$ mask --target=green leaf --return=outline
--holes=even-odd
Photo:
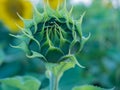
[[[25,52],[29,53],[30,52],[26,43],[27,42],[22,41],[24,42],[22,42],[18,45],[14,45],[16,46],[10,44],[10,46],[14,48],[21,49]]]
[[[65,56],[64,56],[58,60],[60,61],[58,62],[68,60],[68,62],[70,62],[77,65],[82,68],[86,68],[84,66],[80,65],[75,56],[70,54]]]
[[[32,19],[26,19],[22,17],[18,12],[17,14],[18,16],[24,23],[25,28],[29,28],[31,25],[32,27],[33,21]]]
[[[95,86],[87,85],[83,85],[85,86],[81,86],[75,87],[71,90],[107,90],[109,89],[105,89]]]
[[[5,55],[3,51],[4,50],[0,50],[0,65],[1,65],[5,57]]]
[[[11,88],[15,88],[10,90],[14,90],[20,90],[18,89],[23,90],[38,90],[41,84],[40,81],[39,82],[36,78],[29,76],[25,76],[23,77],[17,77],[9,78],[1,79],[0,81],[2,84],[2,89],[5,90],[9,90],[6,88],[10,87]]]
[[[47,52],[45,58],[46,56],[47,61],[50,62],[54,63],[58,62],[59,59],[64,55],[62,51],[58,48],[52,47],[53,48],[49,48]]]
[[[61,43],[60,42],[60,47],[66,56],[67,53],[68,55],[70,43],[68,40],[64,39],[60,39]]]
[[[78,52],[81,45],[82,44],[78,41],[76,41],[72,43],[71,46],[70,53],[73,54],[77,53]]]
[[[59,76],[59,78],[62,77],[63,73],[71,68],[74,68],[75,67],[75,63],[71,62],[61,62],[57,64],[49,63],[46,64],[47,71],[49,71],[53,73],[55,77],[56,76]],[[50,76],[48,75],[47,75],[48,77]],[[47,73],[46,72],[46,74],[47,74]]]
[[[0,90],[20,90],[18,89],[17,89],[8,85],[2,84],[1,83],[1,87]]]
[[[33,13],[33,20],[37,22],[37,23],[43,19],[42,16],[42,12],[41,14],[33,4],[33,10],[34,8]]]
[[[90,38],[91,34],[89,33],[90,34],[86,37],[82,37],[82,41],[80,51],[79,49],[79,53],[82,49],[84,45],[88,40]]]
[[[26,56],[29,58],[39,58],[44,61],[46,62],[47,61],[45,57],[41,54],[37,52],[33,51],[30,51],[33,53],[30,55],[27,54]]]

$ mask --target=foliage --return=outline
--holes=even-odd
[[[7,78],[2,80],[1,78],[0,82],[2,83],[2,90],[9,90],[7,89],[12,90],[38,90],[40,86],[40,82],[36,79],[32,77],[28,76],[23,76],[25,77],[19,77]]]
[[[87,86],[82,86],[73,88],[73,90],[107,90],[96,86],[85,85]]]
[[[82,28],[83,33],[81,33],[85,36],[87,36],[89,32],[91,33],[91,37],[90,38],[84,46],[83,50],[78,54],[73,57],[77,58],[78,62],[85,66],[86,67],[82,69],[75,66],[71,63],[71,69],[70,69],[63,74],[63,76],[60,81],[59,90],[72,90],[76,89],[81,90],[81,87],[83,90],[87,90],[86,88],[94,90],[98,90],[95,88],[99,87],[99,89],[107,88],[105,90],[115,87],[115,90],[119,90],[120,88],[120,80],[119,82],[120,76],[120,62],[119,58],[120,54],[120,39],[119,41],[120,35],[120,29],[119,31],[120,25],[120,19],[119,14],[120,16],[120,10],[118,6],[118,8],[114,8],[110,1],[109,5],[101,2],[104,0],[93,0],[93,3],[89,6],[85,6],[81,4],[79,4],[75,5],[72,14],[77,20],[79,15],[82,15],[83,12],[86,11],[86,13],[83,19]],[[29,76],[30,80],[32,80],[37,78],[37,82],[41,82],[41,84],[39,88],[41,90],[48,90],[49,82],[45,75],[48,75],[49,78],[49,74],[45,73],[45,68],[44,64],[40,60],[35,58],[36,59],[29,60],[25,57],[25,53],[19,50],[14,49],[9,46],[10,43],[19,43],[19,41],[9,35],[10,32],[1,24],[0,25],[0,79],[4,81],[9,79],[10,80],[16,78],[16,76],[20,76],[19,78],[23,79],[24,80],[25,75]],[[0,83],[0,90],[10,90],[10,88],[12,88],[11,90],[16,90],[16,86],[12,87],[2,82],[3,83]],[[56,68],[53,68],[50,65],[49,69],[54,69],[55,73],[57,71]],[[57,64],[53,64],[56,66],[60,69],[63,66],[58,66]],[[67,3],[68,9],[71,7],[69,3],[68,5]],[[67,65],[65,68],[69,69],[68,68]],[[29,87],[29,84],[28,86],[25,87]]]

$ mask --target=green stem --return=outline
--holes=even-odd
[[[49,84],[50,88],[49,90],[58,90],[59,88],[59,83],[60,79],[65,71],[73,67],[74,65],[71,61],[71,63],[62,62],[58,64],[48,63],[45,64],[46,68],[46,75],[49,79],[50,83],[49,81],[50,85]],[[71,64],[72,64],[72,65],[71,66]]]
[[[50,85],[50,90],[58,90],[59,78],[59,77],[54,75],[51,71],[49,71],[49,75]]]

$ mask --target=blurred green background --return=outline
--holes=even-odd
[[[86,67],[85,69],[82,69],[76,66],[76,68],[72,69],[69,70],[65,72],[60,82],[60,86],[61,90],[71,90],[71,88],[77,85],[87,85],[85,84],[96,85],[105,88],[111,88],[115,87],[115,90],[120,90],[120,1],[118,0],[92,0],[92,4],[83,4],[82,2],[76,3],[71,4],[71,0],[67,0],[67,6],[69,10],[72,5],[74,6],[73,15],[74,18],[79,19],[80,15],[84,12],[86,12],[86,13],[83,20],[82,27],[83,35],[86,36],[90,33],[91,33],[91,37],[90,38],[79,55],[76,55],[80,63]],[[44,63],[37,59],[28,60],[30,59],[26,58],[25,53],[20,50],[12,48],[9,44],[13,42],[15,42],[14,38],[9,35],[10,33],[9,31],[1,21],[0,23],[0,79],[17,76],[23,76],[27,75],[35,77],[42,82],[42,84],[41,88],[44,88],[48,86],[49,82],[48,80],[45,76],[45,70]],[[37,5],[40,10],[42,6]]]

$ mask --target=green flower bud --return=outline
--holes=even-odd
[[[28,57],[30,58],[34,58],[37,57],[46,62],[51,63],[58,63],[60,62],[73,60],[77,65],[78,63],[74,55],[78,53],[82,49],[83,45],[87,40],[89,37],[89,36],[86,38],[82,36],[81,25],[84,14],[81,16],[79,20],[74,20],[71,15],[72,11],[72,8],[69,12],[66,8],[66,2],[63,7],[63,8],[60,9],[59,7],[55,10],[51,9],[49,5],[48,4],[44,7],[44,11],[43,13],[37,12],[39,11],[35,8],[34,7],[33,19],[31,20],[26,20],[19,16],[23,21],[25,25],[24,29],[20,27],[18,28],[22,29],[22,33],[19,35],[11,35],[13,36],[20,39],[21,40],[19,45],[18,46],[14,46],[12,47],[20,48],[26,52]]]

